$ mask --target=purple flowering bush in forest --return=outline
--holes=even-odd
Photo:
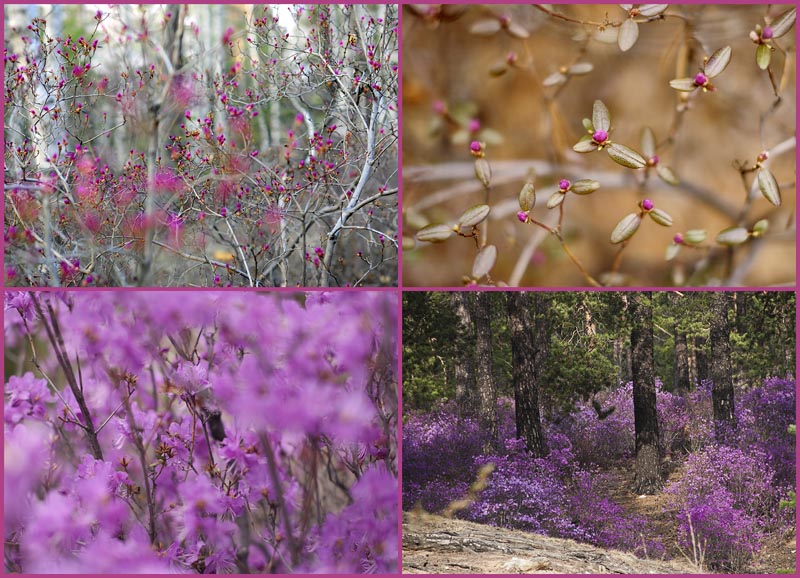
[[[575,540],[655,558],[669,555],[670,542],[643,518],[628,512],[606,495],[608,468],[627,467],[634,455],[634,433],[632,385],[628,383],[595,396],[603,407],[616,409],[601,421],[589,401],[578,400],[569,415],[542,423],[549,454],[536,460],[526,452],[523,440],[515,439],[513,402],[498,403],[499,441],[495,451],[485,451],[491,441],[470,417],[458,416],[455,404],[441,404],[434,412],[413,414],[404,425],[403,503],[406,510],[420,503],[427,511],[440,512],[452,501],[463,498],[481,466],[494,465],[487,488],[458,516],[471,521]],[[724,446],[714,442],[710,381],[705,381],[683,396],[663,390],[657,380],[657,407],[663,454],[674,465],[683,464],[683,473],[664,487],[667,498],[664,514],[673,517],[677,527],[677,546],[693,560],[713,570],[742,571],[761,546],[765,535],[791,527],[794,510],[779,507],[780,501],[788,498],[795,483],[795,438],[786,431],[795,418],[795,379],[789,377],[765,379],[761,384],[736,386],[737,429]],[[692,540],[703,551],[693,552]]]
[[[11,376],[5,386],[5,569],[28,573],[75,572],[201,573],[304,572],[343,573],[397,571],[397,475],[396,310],[393,297],[384,293],[338,294],[313,293],[298,297],[236,293],[39,293],[5,294],[6,367]]]

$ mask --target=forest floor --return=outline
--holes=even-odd
[[[686,555],[692,556],[690,552],[683,553],[678,546],[677,532],[678,523],[672,514],[664,511],[668,496],[662,493],[654,495],[638,496],[630,490],[633,484],[634,473],[632,469],[614,468],[606,472],[607,477],[604,485],[605,495],[624,508],[626,512],[648,518],[655,535],[660,536],[668,557],[674,560],[687,560]],[[745,573],[764,574],[784,573],[795,568],[796,560],[796,531],[787,534],[766,536],[761,551],[755,556]],[[680,465],[668,473],[667,482],[676,482],[684,476],[685,468]]]

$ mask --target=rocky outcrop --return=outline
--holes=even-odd
[[[403,573],[503,574],[564,573],[681,574],[699,573],[698,569],[684,561],[669,561],[641,559],[627,553],[604,549],[572,541],[466,522],[423,513],[403,513]]]

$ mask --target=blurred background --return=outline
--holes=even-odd
[[[543,206],[560,179],[593,178],[602,184],[592,196],[567,196],[562,232],[569,246],[591,275],[609,285],[778,285],[795,283],[795,29],[771,42],[776,45],[768,71],[758,68],[750,32],[773,21],[787,10],[786,6],[671,6],[655,21],[638,16],[638,41],[624,53],[617,43],[617,30],[630,15],[618,5],[520,6],[415,5],[403,7],[403,186],[404,284],[411,286],[458,286],[469,272],[476,252],[472,240],[454,238],[439,244],[412,242],[415,232],[431,222],[453,223],[465,208],[484,201],[483,186],[475,179],[469,141],[483,141],[493,171],[488,241],[498,247],[498,260],[491,274],[494,282],[525,286],[586,286],[587,280],[565,254],[557,239],[537,227],[517,222],[517,196],[530,169],[536,169],[537,205],[531,217],[554,225],[559,215]],[[646,125],[654,131],[660,164],[672,168],[681,184],[672,187],[658,178],[653,169],[633,171],[616,165],[604,152],[577,154],[571,148],[585,132],[580,120],[590,117],[595,99],[604,101],[612,115],[612,139],[641,152],[641,132]],[[674,261],[664,257],[675,233],[704,228],[709,234],[704,246],[715,247],[714,238],[722,229],[738,224],[749,228],[762,217],[770,220],[767,235],[730,251],[724,248],[689,250],[684,247]],[[647,219],[625,250],[616,274],[609,276],[618,247],[608,242],[612,229],[646,197],[673,217],[673,227],[661,227]],[[692,77],[700,70],[705,56],[728,44],[733,51],[729,67],[713,80],[714,92],[679,93],[668,85],[673,78]],[[745,174],[746,189],[737,162],[752,167],[761,150],[771,151],[768,165],[781,187],[783,205],[774,208],[751,184],[755,173]],[[559,79],[552,74],[575,64],[591,63],[591,72]]]

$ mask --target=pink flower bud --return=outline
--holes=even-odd
[[[468,130],[472,133],[478,132],[480,130],[481,126],[480,120],[476,119],[471,119],[468,124]]]
[[[606,142],[608,138],[607,132],[603,130],[598,130],[593,133],[592,138],[594,142],[598,144],[602,144]]]
[[[682,234],[678,233],[673,237],[673,242],[678,245],[682,244],[684,240],[684,238]]]
[[[561,191],[567,191],[571,186],[571,184],[569,180],[565,179],[561,179],[559,182],[559,187]]]
[[[482,148],[480,142],[478,141],[472,141],[470,145],[470,151],[473,153],[480,153]]]
[[[523,223],[527,223],[528,219],[528,212],[526,211],[521,211],[517,213],[517,217],[519,221]]]
[[[649,199],[644,199],[641,204],[642,209],[646,211],[651,211],[654,207],[654,203]]]
[[[771,27],[764,27],[762,31],[762,38],[768,40],[768,39],[772,39],[774,33]]]
[[[695,76],[694,83],[695,85],[700,87],[704,86],[708,83],[708,79],[703,73],[699,73]]]
[[[649,159],[648,164],[651,166],[656,166],[659,162],[659,157],[656,155],[654,155]]]

